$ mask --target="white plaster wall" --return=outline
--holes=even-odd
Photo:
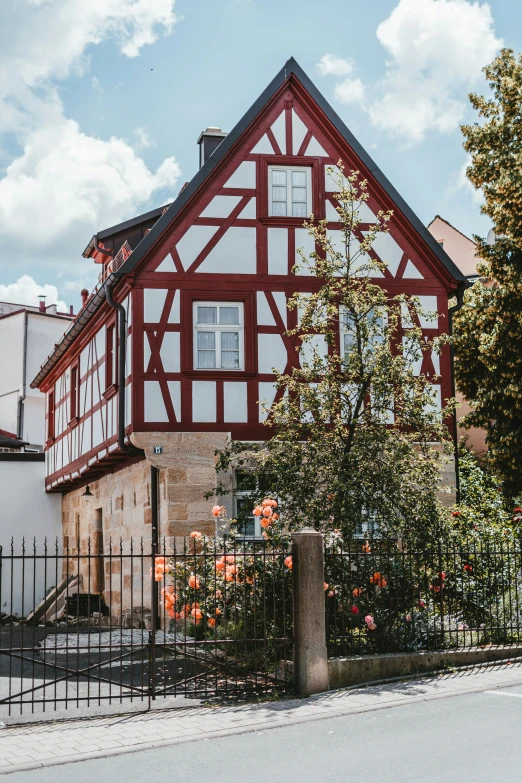
[[[31,444],[43,446],[45,438],[45,397],[40,391],[31,389],[30,385],[42,365],[71,322],[62,318],[56,318],[36,312],[29,312],[27,326],[26,381],[22,437]],[[0,321],[0,396],[0,416],[0,428],[12,432],[16,432],[18,399],[23,394],[24,319],[26,313],[20,312]]]
[[[0,320],[0,428],[10,432],[16,433],[17,423],[17,411],[18,401],[22,386],[23,370],[23,341],[24,313],[20,312]]]
[[[20,561],[18,561],[14,572],[13,605],[11,610],[10,595],[11,562],[5,558],[13,536],[15,545],[15,553],[20,550],[22,538],[26,538],[26,550],[32,551],[32,540],[36,537],[37,553],[42,553],[46,536],[50,552],[55,550],[55,543],[57,536],[61,552],[61,494],[45,494],[45,463],[14,460],[0,462],[0,490],[2,501],[0,516],[1,523],[0,543],[3,547],[2,566],[2,587],[1,610],[8,613],[12,611],[24,615],[32,608],[33,584],[33,561],[26,565],[25,591],[26,603],[22,608],[22,582]],[[45,596],[45,587],[43,561],[37,561],[35,588],[36,604]],[[47,589],[55,584],[54,567],[48,567]],[[61,563],[57,572],[61,574]]]

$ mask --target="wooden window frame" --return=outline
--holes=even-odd
[[[78,424],[79,420],[80,400],[80,368],[79,359],[70,367],[70,382],[69,405],[69,427],[72,427]]]
[[[47,446],[53,443],[55,439],[55,412],[56,408],[55,403],[55,392],[54,388],[49,391],[47,399],[47,437],[46,446]]]
[[[324,219],[326,210],[325,201],[324,164],[322,159],[309,156],[287,156],[272,155],[261,157],[259,164],[258,204],[258,219],[263,225],[273,226],[302,228],[305,218],[300,217],[271,215],[270,202],[271,186],[269,169],[278,168],[299,169],[306,168],[310,170],[310,210],[317,219]]]
[[[118,386],[116,379],[115,365],[116,361],[118,344],[118,338],[116,320],[114,319],[106,325],[105,344],[105,390],[102,396],[107,400],[114,396],[117,392]]]
[[[193,364],[194,370],[200,373],[219,371],[226,372],[240,372],[244,371],[245,363],[244,318],[244,307],[243,302],[233,302],[224,300],[216,301],[209,301],[193,300],[193,319],[192,323],[193,333]],[[239,308],[239,324],[221,324],[219,321],[219,314],[217,323],[202,324],[198,324],[197,319],[197,310],[199,306],[215,307],[219,312],[219,308],[230,306]],[[239,345],[238,349],[239,359],[239,366],[236,368],[226,368],[219,365],[217,360],[221,358],[222,348],[220,339],[216,338],[223,332],[236,332],[239,337]],[[212,368],[200,368],[198,365],[198,353],[197,334],[204,331],[212,332],[216,335],[215,345],[216,367]]]
[[[214,292],[206,292],[191,290],[182,290],[180,302],[181,364],[181,374],[188,378],[211,380],[245,380],[255,377],[257,365],[257,340],[255,292],[236,292],[230,291],[230,283],[217,283]],[[194,333],[193,314],[194,302],[210,303],[217,301],[234,304],[243,302],[244,361],[242,370],[220,369],[196,369],[194,365]],[[217,298],[222,294],[222,299]]]
[[[307,219],[312,211],[312,167],[300,165],[268,165],[268,217],[289,218],[297,219],[303,221]],[[294,216],[291,212],[293,204],[292,194],[293,186],[291,177],[294,172],[299,173],[305,173],[306,179],[306,205],[305,214]],[[286,207],[287,211],[285,215],[275,215],[273,211],[273,174],[277,171],[286,173],[286,183],[285,187],[287,192],[286,199]]]

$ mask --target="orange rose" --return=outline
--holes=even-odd
[[[293,567],[293,562],[291,554],[284,559],[284,564],[291,570]]]
[[[216,624],[216,620],[213,618],[209,618],[207,619],[207,623],[210,627],[214,627]]]
[[[387,581],[382,575],[380,572],[375,572],[372,577],[370,577],[369,581],[376,586],[381,588],[385,588],[387,585]]]
[[[198,577],[194,575],[191,575],[188,583],[190,588],[197,589],[200,587],[200,581]]]
[[[252,512],[254,516],[259,516],[261,515],[263,510],[261,506],[256,506],[253,510],[253,512]]]

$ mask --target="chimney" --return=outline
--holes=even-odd
[[[87,289],[83,289],[81,290],[82,308],[85,307],[89,295],[89,291]]]
[[[199,135],[198,143],[200,150],[200,169],[213,153],[228,134],[222,131],[220,128],[210,126]]]
[[[74,310],[73,305],[70,305],[69,312],[70,315],[73,316],[74,316]]]
[[[46,296],[44,295],[39,295],[39,312],[41,312],[45,313],[46,309],[45,302]]]

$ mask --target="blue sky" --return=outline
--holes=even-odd
[[[479,212],[479,200],[462,177],[466,161],[458,124],[473,118],[466,97],[470,89],[486,90],[480,70],[502,44],[522,50],[522,5],[508,0],[374,0],[364,3],[354,0],[238,0],[110,0],[94,4],[82,0],[3,0],[0,16],[0,299],[32,302],[43,285],[49,298],[78,305],[80,287],[93,285],[96,271],[80,254],[94,232],[165,202],[174,196],[197,169],[197,135],[209,124],[230,130],[290,56],[294,56],[425,224],[438,212],[465,233],[486,234],[490,224]]]

